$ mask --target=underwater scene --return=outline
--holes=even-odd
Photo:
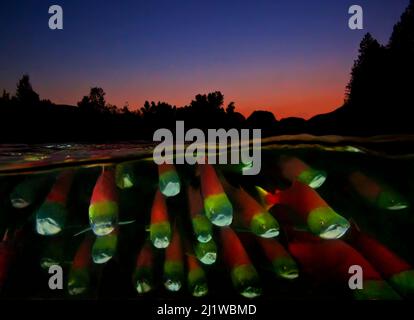
[[[405,299],[414,297],[414,220],[412,199],[414,195],[414,138],[389,136],[366,138],[286,136],[263,139],[261,150],[261,172],[257,175],[243,175],[250,163],[234,164],[156,165],[152,158],[153,143],[141,142],[97,145],[77,144],[23,145],[9,144],[0,146],[0,299],[90,299],[113,298],[150,299],[197,299],[201,297],[253,299],[266,301],[293,299],[384,300]],[[50,279],[56,265],[63,270],[63,290],[51,290]],[[352,287],[355,270],[363,272],[357,291]]]

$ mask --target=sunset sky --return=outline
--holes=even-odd
[[[127,101],[132,109],[142,106],[145,100],[165,101],[178,106],[188,104],[196,94],[220,90],[225,96],[226,102],[235,101],[237,110],[248,116],[254,109],[271,110],[278,119],[290,116],[308,117],[331,111],[342,104],[353,61],[356,57],[360,40],[366,32],[371,32],[382,44],[387,42],[393,27],[410,0],[337,0],[303,1],[251,0],[247,1],[219,0],[171,0],[77,1],[12,0],[0,3],[0,88],[14,93],[17,80],[25,73],[29,73],[34,88],[42,98],[47,98],[56,103],[75,104],[94,86],[103,87],[107,94],[107,102],[122,107]],[[348,28],[348,7],[353,4],[360,4],[364,10],[364,31],[353,31]],[[64,30],[49,30],[48,25],[48,7],[53,4],[62,5],[64,13]]]

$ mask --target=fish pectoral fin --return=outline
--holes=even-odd
[[[131,224],[136,222],[136,220],[128,220],[130,221],[125,221],[117,223],[120,225],[126,225]]]
[[[87,227],[89,228],[84,229],[77,233],[72,236],[75,237],[87,232],[93,229],[91,227]]]
[[[357,230],[355,231],[360,232],[361,230],[359,226],[355,220],[353,219],[355,218],[350,218],[349,221],[351,228],[352,229]]]

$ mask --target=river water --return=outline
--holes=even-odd
[[[0,145],[0,236],[4,239],[0,245],[0,298],[81,299],[116,298],[157,299],[161,297],[176,299],[205,294],[209,297],[254,297],[261,299],[352,299],[361,297],[348,287],[348,265],[362,260],[368,264],[365,281],[385,281],[400,298],[411,297],[414,289],[414,277],[409,266],[414,264],[413,206],[414,186],[414,138],[394,136],[369,138],[317,137],[303,135],[266,138],[262,142],[262,172],[256,176],[242,175],[244,165],[216,165],[214,171],[232,208],[231,228],[239,238],[257,277],[236,279],[235,269],[240,261],[227,257],[238,254],[232,245],[228,248],[219,218],[215,221],[214,210],[225,210],[221,203],[213,203],[213,209],[206,208],[207,189],[215,190],[209,171],[189,165],[176,165],[173,175],[167,174],[161,179],[163,171],[151,160],[154,143],[140,141],[93,145],[66,144],[22,145]],[[167,249],[153,247],[151,230],[155,194],[161,187],[171,229],[180,235],[182,270],[166,271],[166,262],[170,256]],[[189,185],[201,192],[205,218],[213,222],[210,233],[215,245],[208,256],[197,253],[199,243],[189,212]],[[283,248],[295,265],[291,271],[277,269],[256,237],[268,238],[269,234]],[[145,243],[150,245],[153,258],[148,268],[152,280],[137,277],[137,258]],[[257,212],[256,204],[278,222],[261,235],[251,221]],[[63,271],[63,290],[50,290],[48,267],[59,264]],[[309,213],[318,208],[328,208],[344,220],[329,219],[312,222]],[[204,275],[196,288],[188,277],[190,271],[188,255],[194,258]],[[354,234],[369,235],[374,242],[362,249]],[[380,258],[382,251],[385,247],[393,262],[390,266]],[[294,200],[286,200],[280,195],[291,190]],[[97,186],[105,171],[108,178],[102,187]],[[376,298],[376,288],[361,298]],[[101,218],[116,211],[116,217],[110,217],[102,223]],[[80,248],[89,241],[90,248],[82,253]],[[349,260],[335,257],[336,253],[342,257],[349,254]],[[167,236],[166,246],[174,240]],[[380,274],[377,278],[371,274],[373,270]],[[330,245],[334,248],[332,252],[324,247]],[[398,282],[401,273],[407,277]],[[381,298],[393,298],[386,294]]]

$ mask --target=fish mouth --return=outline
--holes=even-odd
[[[197,236],[197,240],[202,243],[206,243],[208,242],[212,239],[212,235],[209,233],[201,233]]]
[[[394,210],[392,211],[401,210],[408,208],[408,204],[403,202],[399,202],[401,203],[393,204],[387,207],[388,210]]]
[[[255,298],[261,295],[261,289],[260,287],[252,286],[246,286],[245,288],[240,291],[240,293],[243,297],[248,298]]]
[[[101,252],[94,253],[92,256],[94,263],[99,264],[103,264],[109,261],[112,257],[112,252],[108,251],[99,251]]]
[[[201,257],[200,256],[200,261],[204,264],[209,265],[214,264],[217,258],[217,254],[213,252],[209,252],[207,253]]]
[[[330,239],[338,239],[340,238],[346,233],[350,226],[349,225],[335,223],[331,225],[330,225],[319,234],[319,237],[323,239],[329,240]]]
[[[114,230],[114,226],[112,221],[106,222],[106,221],[104,222],[99,222],[91,223],[94,234],[98,236],[104,236],[109,234]]]
[[[40,263],[40,264],[43,269],[48,269],[52,266],[55,265],[59,265],[59,262],[56,260],[52,258],[43,258]]]
[[[168,182],[162,189],[161,191],[163,195],[164,195],[167,197],[173,197],[179,194],[180,192],[180,183],[178,182]]]
[[[134,184],[132,178],[130,174],[124,174],[122,178],[122,182],[123,186],[125,189],[133,187]]]
[[[195,284],[193,291],[192,290],[192,295],[196,297],[200,297],[204,296],[208,293],[208,289],[206,284],[197,284],[196,286]]]
[[[326,180],[326,175],[319,173],[320,174],[316,174],[314,178],[309,182],[309,186],[314,189],[316,189],[322,186]]]
[[[267,238],[273,238],[278,236],[279,234],[279,230],[276,228],[269,228],[269,229],[265,231],[266,232],[260,234],[260,237]]]
[[[327,176],[326,172],[325,171],[309,168],[297,176],[296,179],[297,180],[305,184],[314,189],[316,189],[320,187],[325,183]]]
[[[401,210],[405,209],[410,206],[409,205],[408,201],[398,193],[396,191],[390,190],[384,190],[378,195],[376,200],[375,203],[377,206],[383,209],[396,211],[397,210]]]
[[[161,237],[156,237],[153,242],[154,246],[159,249],[164,249],[168,247],[170,243],[169,237],[168,236],[165,236]]]
[[[22,198],[13,198],[12,200],[11,198],[11,203],[14,208],[18,209],[22,209],[27,207],[31,204],[29,202]]]
[[[233,208],[230,202],[227,197],[224,193],[221,193],[216,195],[211,195],[204,199],[204,205],[205,213],[210,222],[215,225],[221,227],[227,226],[231,224],[233,220]]]
[[[295,279],[299,277],[299,271],[297,266],[295,262],[289,258],[278,258],[280,259],[276,259],[273,261],[274,269],[274,273],[281,278],[291,280],[291,279]]]
[[[136,289],[139,294],[147,293],[147,292],[151,291],[152,288],[150,284],[147,280],[143,279],[144,280],[138,280],[136,283]]]
[[[245,175],[249,173],[249,172],[253,167],[253,161],[250,161],[246,163],[243,163],[243,167],[241,169],[243,175]]]
[[[78,295],[84,293],[86,291],[86,287],[71,287],[69,290],[69,294],[72,295]]]
[[[217,214],[212,218],[211,222],[215,225],[221,227],[227,226],[231,224],[232,222],[232,216],[227,215],[223,214]]]
[[[87,289],[87,287],[85,286],[80,285],[74,282],[70,283],[69,283],[68,287],[68,291],[70,295],[78,295],[84,293]]]
[[[38,234],[43,235],[54,235],[60,232],[62,229],[58,222],[52,218],[48,217],[46,218],[38,218],[36,221],[36,230]]]
[[[172,279],[167,279],[164,284],[167,290],[174,292],[176,292],[180,290],[181,288],[181,281]]]
[[[258,214],[257,214],[253,217],[251,221],[250,226],[251,231],[257,235],[258,236],[264,238],[271,238],[275,237],[279,235],[279,226],[276,220],[267,212],[263,212]]]
[[[292,270],[285,271],[280,274],[280,275],[282,278],[290,280],[295,279],[299,277],[299,273],[297,269],[290,269]]]

